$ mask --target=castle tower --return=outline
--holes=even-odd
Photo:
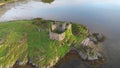
[[[55,40],[62,41],[65,37],[65,31],[70,28],[71,28],[71,24],[66,23],[54,22],[56,23],[52,23],[51,28],[51,30],[49,34],[50,38],[50,39]]]

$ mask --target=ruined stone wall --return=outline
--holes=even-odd
[[[62,41],[65,37],[65,33],[58,34],[56,33],[50,32],[50,39],[55,40]]]
[[[62,32],[64,32],[66,27],[66,23],[57,23],[57,29]]]
[[[56,23],[55,25],[54,23],[51,27],[51,31],[55,30],[57,27]]]
[[[55,29],[56,29],[64,31],[66,29],[70,29],[71,28],[71,24],[67,23],[62,24],[58,22],[54,24],[52,24],[51,28],[53,32]],[[61,25],[62,25],[62,26],[61,27]]]
[[[58,22],[59,23],[53,23],[55,24],[51,25],[51,30],[49,34],[50,38],[50,39],[55,40],[61,41],[65,38],[65,30],[67,29],[71,29],[71,24],[65,23],[63,24],[62,22],[62,24]],[[54,30],[57,29],[61,31],[62,29],[64,32],[59,34],[60,33],[55,33]]]
[[[73,25],[69,24],[66,24],[66,29],[71,29],[71,26]]]

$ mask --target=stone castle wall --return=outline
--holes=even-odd
[[[55,40],[61,41],[65,38],[65,29],[66,30],[71,28],[71,24],[66,23],[62,24],[64,23],[60,24],[62,23],[56,23],[51,26],[51,30],[49,34],[50,38],[50,39]],[[59,29],[61,32],[61,30],[64,31],[64,32],[60,33],[55,33],[54,31],[55,29]]]
[[[50,35],[50,39],[55,40],[62,41],[65,37],[65,33],[58,34],[56,33],[51,32],[49,33]]]

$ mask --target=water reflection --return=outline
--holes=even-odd
[[[29,2],[25,2],[23,3],[19,2],[19,4],[13,3],[15,4],[10,6],[8,11],[8,5],[7,7],[6,5],[7,9],[4,7],[0,8],[0,13],[4,13],[3,14],[0,18],[0,21],[5,21],[23,19],[30,19],[34,18],[41,17],[45,19],[59,20],[62,21],[71,21],[84,24],[84,25],[88,26],[88,27],[92,32],[96,32],[104,34],[107,37],[103,47],[104,47],[104,52],[106,56],[107,62],[107,64],[101,66],[100,68],[118,68],[120,67],[119,62],[120,58],[120,41],[119,37],[120,33],[119,28],[120,30],[120,12],[120,1],[113,0],[107,1],[109,0],[90,0],[92,1],[84,0],[56,0],[50,4],[49,3],[45,3],[38,1],[32,0],[27,1]],[[64,65],[61,67],[66,68],[70,66],[69,61],[68,62],[64,67]],[[75,63],[75,66],[77,67],[80,65],[74,61],[71,60],[70,62]]]

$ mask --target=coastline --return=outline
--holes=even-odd
[[[0,2],[0,6],[3,6],[7,4],[19,1],[20,0],[12,0],[12,1]]]
[[[56,22],[56,21],[50,20],[45,20],[41,18],[35,18],[37,19],[27,20],[10,21],[9,21],[5,23],[0,23],[0,26],[4,28],[4,26],[8,25],[9,29],[14,29],[14,26],[15,28],[16,26],[15,32],[14,30],[12,34],[11,31],[9,35],[9,32],[7,35],[9,36],[10,34],[10,36],[15,34],[16,36],[14,38],[19,39],[19,37],[17,38],[17,36],[19,36],[24,38],[20,41],[24,41],[24,39],[29,40],[27,41],[22,45],[25,45],[26,49],[27,50],[24,50],[23,54],[28,52],[28,54],[26,58],[27,60],[32,59],[32,65],[35,65],[40,66],[44,68],[46,67],[46,66],[50,68],[51,67],[59,63],[59,61],[67,55],[71,49],[71,47],[75,46],[77,48],[79,47],[81,42],[86,38],[89,32],[89,29],[85,26],[81,24],[76,24],[72,22],[71,21],[71,25],[72,25],[70,29],[69,29],[65,32],[66,36],[66,38],[62,41],[53,40],[49,39],[49,30],[52,23],[50,22]],[[22,60],[16,57],[15,61],[10,61],[14,63],[12,64],[10,65],[14,65],[17,60]],[[24,64],[30,61],[23,61],[25,60],[19,62],[21,66],[21,62]],[[8,45],[5,44],[6,41],[2,43],[2,45],[6,45],[6,48],[8,48]],[[57,21],[58,22],[62,24],[66,23],[62,21]],[[16,49],[16,51],[19,56],[20,51],[19,50],[17,51]],[[74,50],[69,54],[75,54],[73,53],[78,54],[74,52]],[[10,31],[5,29],[4,31],[6,32]],[[17,26],[15,25],[20,25],[20,27],[16,27]],[[15,45],[18,45],[22,43],[20,42],[18,42],[20,43]],[[35,55],[39,53],[41,55],[37,56],[39,55]],[[21,56],[23,59],[26,55],[25,56]],[[13,40],[16,43],[17,40]],[[27,44],[28,41],[31,44]],[[15,54],[11,54],[11,56],[13,55]],[[34,46],[32,45],[37,44]],[[43,46],[48,45],[45,47]],[[24,28],[28,27],[27,28],[27,29]],[[18,33],[19,31],[20,33],[20,34]],[[47,61],[45,60],[46,58],[47,60]],[[6,65],[9,66],[9,64]],[[22,48],[17,48],[20,49]],[[48,49],[47,51],[45,50]],[[2,61],[1,59],[0,62]],[[12,39],[12,37],[10,38]],[[40,41],[38,40],[42,40]],[[8,40],[7,42],[9,42]],[[1,48],[3,48],[2,46]],[[42,47],[42,51],[41,49]],[[9,58],[8,60],[10,60]],[[7,63],[6,61],[5,63]],[[21,31],[23,32],[20,32]],[[22,36],[23,35],[25,36]],[[41,42],[41,43],[39,43],[40,42]],[[42,43],[44,43],[42,44],[41,44]],[[42,52],[44,53],[41,53]],[[47,57],[48,56],[50,57]],[[30,62],[31,64],[31,61]]]

